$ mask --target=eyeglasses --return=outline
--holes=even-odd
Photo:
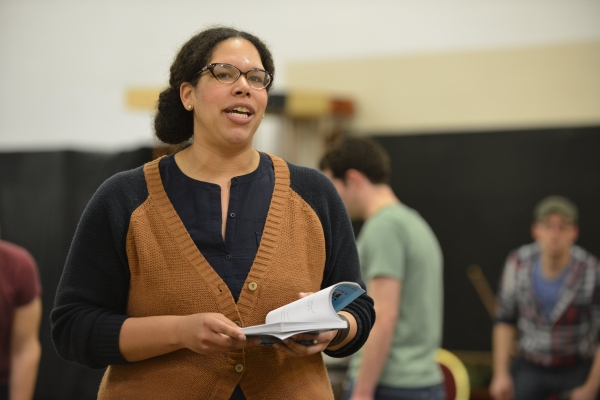
[[[224,63],[214,63],[206,66],[199,71],[194,76],[201,74],[206,71],[209,70],[214,77],[219,81],[228,84],[237,81],[241,75],[245,75],[247,82],[252,88],[259,89],[263,89],[269,86],[272,81],[272,74],[262,69],[254,68],[246,72],[243,72],[238,68],[230,64]]]

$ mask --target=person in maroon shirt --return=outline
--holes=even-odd
[[[41,346],[39,340],[39,328],[41,316],[41,302],[40,298],[41,290],[37,267],[34,259],[26,249],[5,241],[0,240],[0,399],[23,400],[32,398],[34,391],[41,351]]]

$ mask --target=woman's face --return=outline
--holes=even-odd
[[[193,104],[194,120],[194,141],[218,149],[243,149],[251,147],[253,136],[259,125],[264,115],[268,97],[266,89],[254,89],[248,83],[246,77],[242,74],[234,83],[223,83],[217,80],[209,71],[204,71],[195,87],[189,85],[189,98],[185,99],[185,89],[182,90],[182,99],[186,108],[188,104]],[[247,40],[240,38],[232,38],[219,43],[215,48],[208,64],[217,63],[227,63],[233,65],[243,72],[256,68],[264,69],[257,49]]]

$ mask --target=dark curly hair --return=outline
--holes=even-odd
[[[195,86],[199,79],[199,75],[194,75],[208,63],[216,46],[227,39],[236,38],[242,38],[252,43],[258,52],[265,70],[274,75],[274,65],[272,56],[265,43],[255,36],[249,33],[228,27],[217,26],[204,30],[190,38],[181,48],[170,68],[169,87],[160,93],[158,101],[158,107],[154,122],[155,133],[157,138],[164,143],[175,145],[184,143],[193,136],[193,115],[182,106],[180,95],[180,85],[186,81]],[[271,88],[272,82],[267,89]]]
[[[349,137],[343,139],[339,142],[328,149],[321,159],[319,165],[321,171],[329,170],[334,177],[345,181],[345,174],[348,169],[354,169],[364,174],[369,180],[373,184],[389,183],[390,173],[390,161],[389,156],[385,150],[380,144],[369,138]]]

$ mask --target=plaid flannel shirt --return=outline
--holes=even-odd
[[[533,286],[533,266],[540,256],[540,249],[536,242],[519,248],[508,256],[500,284],[496,307],[496,321],[516,325],[519,355],[536,364],[546,366],[566,366],[575,364],[584,359],[590,359],[594,357],[599,340],[600,314],[600,265],[595,257],[580,247],[573,245],[571,253],[570,270],[559,293],[558,301],[549,317],[543,313]]]

